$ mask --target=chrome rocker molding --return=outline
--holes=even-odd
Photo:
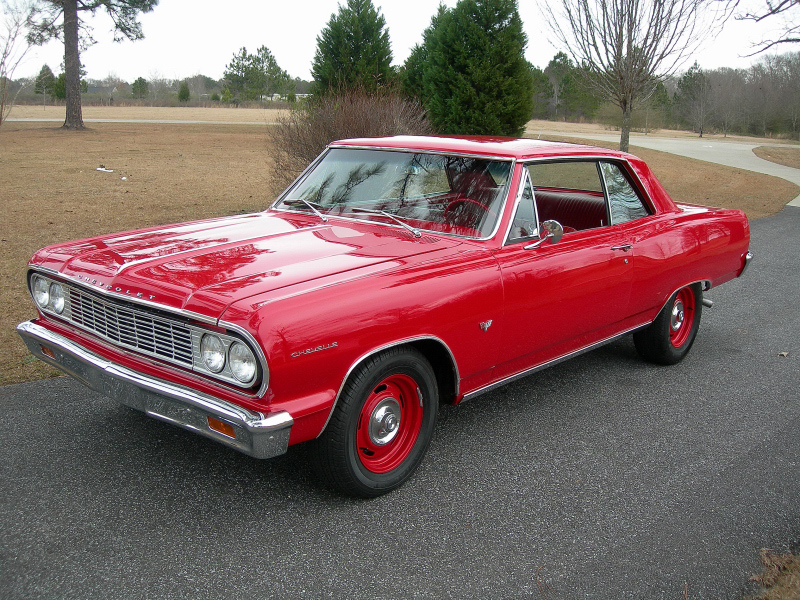
[[[550,367],[559,364],[579,355],[589,352],[614,341],[624,336],[649,325],[649,322],[641,325],[628,329],[603,340],[594,343],[541,364],[535,366],[514,374],[465,394],[459,403],[462,404],[481,395]]]
[[[103,358],[62,336],[29,321],[17,325],[17,331],[31,352],[39,359],[62,370],[91,388],[147,415],[179,426],[214,440],[256,458],[269,458],[286,452],[293,420],[289,413],[283,411],[267,415],[249,410],[205,394],[133,371]],[[208,416],[231,426],[235,437],[230,437],[209,427]],[[44,353],[43,346],[53,353],[54,358]]]

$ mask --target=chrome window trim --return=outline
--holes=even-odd
[[[527,182],[531,179],[527,167],[523,163],[522,168],[522,172],[513,209],[510,214],[509,222],[504,237],[503,246],[512,245],[523,242],[530,242],[532,238],[539,238],[539,229],[538,208],[535,199],[535,192],[532,185],[534,217],[536,220],[536,232],[527,238],[511,241],[510,236],[517,210],[524,194],[524,190]]]
[[[328,416],[321,430],[317,437],[322,435],[331,419],[338,403],[344,388],[348,380],[356,368],[364,362],[368,358],[386,350],[399,346],[422,341],[433,341],[439,343],[447,352],[451,359],[453,369],[454,383],[454,397],[458,399],[460,383],[460,377],[457,362],[453,353],[449,347],[441,338],[434,336],[419,336],[395,341],[391,343],[375,348],[362,355],[351,365],[341,383],[336,395]]]
[[[610,226],[631,222],[640,218],[644,218],[653,214],[652,210],[648,203],[643,199],[639,189],[633,185],[630,186],[644,208],[648,211],[647,215],[619,223],[615,223],[613,217],[613,213],[611,205],[611,200],[605,173],[602,167],[602,163],[610,164],[616,166],[616,160],[599,160],[597,166],[603,186],[608,221]],[[627,179],[626,174],[630,175],[633,169],[622,169],[622,176]]]
[[[286,188],[270,206],[268,210],[304,215],[308,216],[310,212],[277,206],[289,193],[293,189],[303,181],[311,171],[331,149],[342,149],[369,150],[424,154],[475,158],[510,163],[510,172],[502,193],[503,197],[501,204],[497,212],[498,216],[492,232],[485,237],[474,237],[442,232],[418,227],[419,230],[431,235],[473,241],[488,241],[494,238],[499,231],[505,209],[508,203],[510,186],[513,180],[517,159],[512,157],[505,156],[487,155],[477,153],[424,150],[416,148],[385,147],[373,146],[360,146],[344,144],[331,144],[316,158],[290,186]],[[406,229],[398,225],[338,215],[325,214],[328,217],[353,222],[368,223],[395,228],[402,231]]]

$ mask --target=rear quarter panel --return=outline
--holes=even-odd
[[[698,281],[709,282],[711,288],[739,276],[744,266],[744,258],[749,248],[749,225],[746,217],[742,211],[681,205],[675,211],[645,219],[633,229],[633,243],[635,255],[635,268],[634,285],[631,302],[631,315],[639,315],[646,321],[652,320],[674,292],[685,285]]]

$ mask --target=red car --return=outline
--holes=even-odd
[[[697,336],[705,291],[741,275],[750,261],[748,221],[742,212],[675,204],[642,160],[626,153],[579,145],[496,138],[391,137],[334,142],[265,212],[97,237],[43,248],[29,262],[28,285],[40,316],[17,327],[32,353],[93,388],[147,414],[197,432],[259,459],[283,454],[289,445],[312,442],[317,471],[328,484],[351,495],[376,496],[398,487],[417,469],[431,440],[439,402],[457,404],[527,374],[631,333],[639,353],[648,360],[669,365],[683,359]]]

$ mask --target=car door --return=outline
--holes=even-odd
[[[613,223],[614,214],[608,206],[604,170],[598,160],[585,161],[567,161],[528,165],[524,172],[514,219],[505,244],[496,254],[501,270],[504,292],[504,333],[498,375],[511,374],[587,347],[612,335],[623,328],[627,317],[633,278],[633,248],[624,223]],[[538,242],[543,220],[560,220],[565,232],[561,240]]]

